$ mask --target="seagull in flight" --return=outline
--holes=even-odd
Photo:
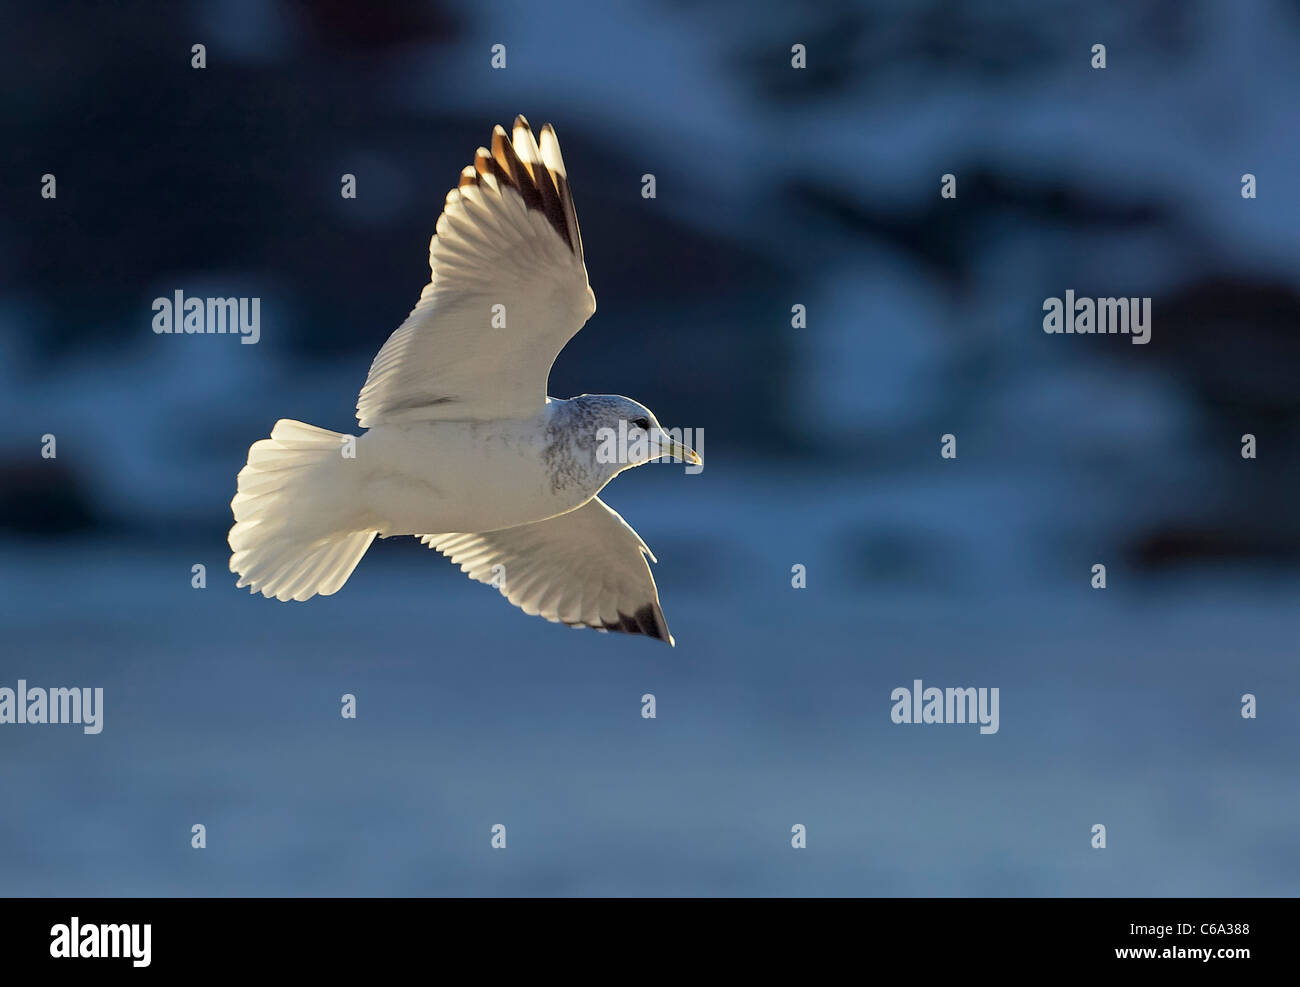
[[[361,435],[352,436],[284,418],[250,448],[231,505],[235,521],[228,538],[237,585],[285,602],[333,594],[343,586],[376,536],[413,535],[460,566],[472,579],[495,586],[518,608],[553,622],[644,635],[673,644],[647,560],[657,561],[637,532],[596,496],[616,474],[654,459],[668,458],[700,465],[701,457],[663,429],[651,411],[625,396],[585,394],[565,400],[546,396],[549,371],[559,352],[595,312],[571,190],[556,135],[548,123],[537,138],[521,115],[509,135],[499,124],[449,193],[429,246],[431,277],[413,310],[375,357],[356,406]],[[612,456],[610,436],[627,436]]]

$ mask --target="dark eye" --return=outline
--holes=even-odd
[[[650,424],[647,418],[641,417],[634,420],[630,423],[634,426],[643,430],[649,430]]]

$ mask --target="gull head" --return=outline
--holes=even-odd
[[[675,459],[698,467],[703,461],[697,452],[682,443],[680,431],[663,428],[653,413],[638,402],[620,395],[582,395],[570,401],[582,415],[583,429],[594,443],[596,461],[600,464],[614,467],[614,473],[658,459]]]

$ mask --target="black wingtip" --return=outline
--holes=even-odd
[[[625,633],[645,636],[664,642],[675,648],[675,641],[668,628],[661,610],[653,604],[646,604],[631,615],[620,613],[618,623],[604,623],[604,629]]]
[[[499,123],[493,129],[491,149],[481,148],[476,154],[472,172],[468,169],[462,172],[460,187],[475,183],[484,175],[491,175],[499,185],[511,187],[520,194],[527,209],[540,211],[571,250],[581,257],[581,240],[571,194],[565,174],[554,173],[540,158],[530,162],[522,161],[514,147],[512,138]],[[514,129],[522,128],[532,135],[526,119],[520,114],[515,120]]]

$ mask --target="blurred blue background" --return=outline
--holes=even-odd
[[[105,727],[0,726],[0,893],[11,895],[1294,895],[1300,882],[1296,641],[1300,419],[1299,6],[1297,2],[897,3],[346,3],[7,3],[0,38],[0,366],[1,684],[104,687]],[[368,363],[427,281],[427,242],[445,195],[476,147],[519,112],[558,129],[575,194],[598,312],[556,363],[550,393],[624,392],[669,423],[705,430],[703,474],[661,465],[623,475],[605,493],[661,559],[654,573],[678,646],[558,627],[524,615],[411,539],[377,542],[340,594],[292,605],[249,596],[226,571],[229,501],[248,446],[282,416],[348,431]],[[261,297],[261,343],[151,332],[151,299],[173,293]],[[1041,304],[1063,293],[1152,296],[1153,340],[1043,334]],[[1001,689],[1001,730],[892,724],[889,693],[914,681]],[[957,435],[959,459],[940,460],[941,434]],[[958,199],[939,199],[940,175],[957,175]],[[339,197],[341,174],[357,175],[358,198]],[[339,717],[342,694],[357,695],[358,719]],[[495,823],[508,826],[508,850],[488,846]],[[791,825],[807,826],[808,849],[790,849]],[[190,849],[192,824],[207,826],[207,850]],[[1259,719],[1240,717],[1245,692],[1258,696]],[[1096,562],[1108,565],[1108,589],[1089,587]],[[790,68],[792,44],[807,45],[808,68]],[[43,173],[57,175],[57,199],[39,197]],[[57,435],[57,460],[39,457],[44,433]],[[1107,69],[1090,68],[1092,44],[1107,45]],[[1093,824],[1108,826],[1108,848],[1090,848]],[[1245,432],[1258,436],[1257,460],[1239,455]],[[1245,172],[1257,176],[1259,199],[1240,197]],[[642,694],[657,696],[658,718],[641,719]],[[207,589],[190,588],[193,564],[207,565]],[[190,68],[192,44],[206,44],[207,68]],[[657,199],[641,198],[642,174],[657,176]],[[792,565],[807,566],[807,589],[791,588]]]

